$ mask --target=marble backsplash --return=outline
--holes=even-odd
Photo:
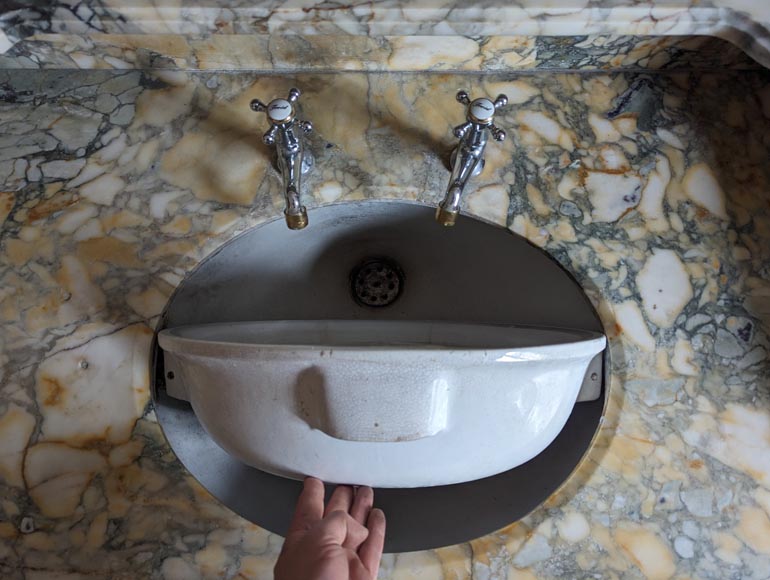
[[[2,66],[89,68],[164,67],[272,69],[305,66],[308,55],[312,67],[370,70],[422,70],[426,69],[499,70],[545,66],[549,68],[605,68],[619,65],[659,68],[672,60],[670,53],[692,53],[693,43],[682,38],[666,41],[654,37],[716,36],[732,43],[766,66],[770,65],[770,3],[754,0],[643,0],[631,2],[568,0],[544,3],[540,0],[461,2],[454,0],[384,0],[347,4],[322,0],[262,1],[223,0],[209,4],[191,0],[93,0],[86,2],[39,2],[35,0],[14,0],[0,17],[0,50]],[[136,56],[121,55],[121,51],[138,51]]]
[[[752,0],[639,0],[632,3],[609,0],[557,0],[545,3],[540,0],[487,0],[469,3],[456,0],[379,0],[351,3],[322,0],[219,0],[213,3],[194,0],[91,0],[87,2],[16,0],[7,8],[1,26],[11,43],[41,32],[132,34],[250,34],[281,33],[382,36],[395,35],[486,35],[495,34],[562,35],[607,33],[640,35],[729,33],[753,35],[756,49],[764,45],[770,14],[770,7],[765,3]]]
[[[269,99],[295,85],[303,89],[302,113],[316,125],[309,142],[317,167],[304,181],[307,207],[365,198],[406,199],[435,205],[447,181],[446,157],[453,144],[450,128],[463,118],[453,94],[460,88],[487,94],[508,93],[511,105],[497,120],[510,139],[488,147],[486,172],[474,179],[464,206],[469,212],[511,229],[552,254],[587,290],[607,327],[613,359],[610,399],[601,435],[580,469],[559,493],[522,521],[470,543],[433,551],[385,556],[381,579],[673,578],[766,578],[770,573],[770,172],[770,74],[760,70],[495,74],[319,72],[284,75],[156,70],[48,71],[7,70],[0,72],[0,445],[0,572],[4,578],[269,578],[281,540],[232,514],[207,494],[182,468],[165,442],[148,403],[149,344],[157,317],[177,283],[204,257],[239,231],[280,215],[283,200],[269,150],[260,142],[264,119],[248,110],[251,98]]]
[[[408,36],[372,37],[357,35],[214,35],[198,37],[180,35],[102,34],[87,35],[39,34],[32,39],[21,41],[0,57],[0,68],[52,69],[231,70],[276,72],[323,71],[437,71],[496,72],[536,70],[585,70],[638,69],[649,70],[716,69],[748,70],[762,68],[738,47],[724,40],[706,36],[684,37],[677,36],[645,37],[612,35],[550,36]]]

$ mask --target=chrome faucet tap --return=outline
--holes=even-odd
[[[301,94],[297,88],[291,88],[287,99],[276,98],[266,105],[257,99],[251,101],[250,106],[253,111],[265,113],[271,125],[269,130],[263,135],[263,143],[276,147],[277,163],[282,176],[286,203],[284,213],[287,225],[291,229],[303,229],[308,223],[306,208],[302,205],[300,195],[301,175],[306,173],[311,169],[314,162],[313,155],[308,151],[304,151],[302,136],[298,131],[308,135],[312,130],[312,124],[308,121],[297,120],[295,104]]]
[[[497,97],[494,102],[486,98],[479,98],[471,101],[466,91],[461,90],[457,93],[456,100],[466,106],[466,122],[454,128],[454,135],[461,140],[452,155],[452,175],[444,198],[436,210],[436,221],[445,226],[453,226],[460,211],[462,194],[470,177],[479,174],[483,169],[485,162],[483,157],[489,134],[497,141],[504,141],[506,132],[494,125],[494,115],[497,110],[507,105],[508,100],[506,95],[502,94]]]

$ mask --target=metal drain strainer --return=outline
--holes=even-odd
[[[381,307],[388,306],[396,301],[402,293],[404,285],[404,275],[399,266],[392,259],[379,257],[366,259],[351,271],[351,289],[354,300],[361,305],[372,307]]]

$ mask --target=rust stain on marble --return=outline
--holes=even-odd
[[[28,262],[40,259],[48,261],[53,259],[55,249],[51,239],[43,239],[32,242],[27,242],[16,238],[5,240],[5,255],[11,264],[18,267],[22,266]]]
[[[95,262],[102,262],[125,268],[138,268],[142,266],[142,262],[138,258],[136,254],[137,248],[133,245],[115,238],[107,236],[96,238],[79,243],[77,247],[77,254],[83,263],[89,265]]]
[[[50,199],[44,200],[29,209],[27,216],[27,222],[31,223],[47,218],[56,213],[62,211],[68,207],[76,204],[79,200],[79,196],[67,191],[54,194]]]
[[[40,380],[41,399],[43,404],[47,406],[57,406],[61,404],[62,400],[66,393],[66,389],[57,379],[43,375]]]
[[[12,210],[14,206],[15,202],[15,192],[0,192],[0,225],[5,221]]]

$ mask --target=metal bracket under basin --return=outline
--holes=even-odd
[[[163,352],[163,374],[166,391],[169,396],[184,401],[189,402],[189,397],[185,383],[180,363],[174,355]],[[160,347],[156,346],[157,350],[161,351]]]
[[[587,369],[578,395],[577,402],[587,402],[597,400],[601,395],[604,373],[604,363],[605,349],[594,357],[590,362]]]

